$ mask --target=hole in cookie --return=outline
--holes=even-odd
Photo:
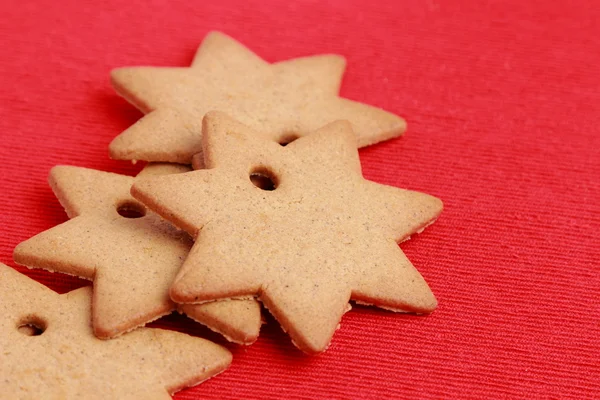
[[[36,316],[29,316],[20,322],[17,326],[17,330],[22,334],[26,336],[38,336],[42,335],[45,331],[47,327],[46,322],[42,319]]]
[[[276,189],[278,184],[276,176],[268,169],[264,167],[260,167],[252,170],[250,174],[250,181],[257,187],[263,190],[267,191],[271,191]]]
[[[132,201],[128,201],[121,204],[117,207],[117,211],[119,215],[125,218],[132,218],[132,219],[144,217],[146,213],[146,210],[144,206],[138,203]]]
[[[286,146],[292,142],[299,138],[299,136],[298,135],[290,134],[288,135],[286,135],[281,138],[278,143],[282,146]]]

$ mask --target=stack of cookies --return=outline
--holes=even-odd
[[[0,340],[12,343],[0,368],[9,394],[16,398],[44,393],[67,398],[79,396],[154,398],[200,382],[228,368],[232,354],[216,344],[180,333],[141,327],[175,309],[238,344],[251,344],[257,339],[262,321],[260,303],[272,314],[299,349],[311,355],[326,350],[351,300],[399,312],[430,313],[438,304],[429,287],[397,245],[435,221],[442,209],[441,200],[428,195],[374,183],[363,178],[357,148],[401,135],[406,128],[403,119],[386,111],[338,97],[345,61],[337,55],[319,55],[270,64],[224,34],[212,32],[203,41],[190,68],[131,67],[114,70],[110,76],[116,91],[146,115],[110,143],[110,156],[116,159],[149,162],[136,178],[72,166],[57,166],[50,171],[49,184],[71,219],[16,246],[13,257],[18,264],[93,279],[93,288],[83,288],[60,296],[6,266],[0,266],[0,306],[4,336]],[[48,366],[33,373],[32,364]]]

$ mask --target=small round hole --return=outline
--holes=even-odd
[[[255,168],[250,174],[250,181],[257,187],[263,190],[268,191],[272,191],[276,189],[278,184],[277,180],[275,176],[271,171],[263,167]]]
[[[132,219],[144,217],[146,213],[145,207],[138,203],[130,201],[123,203],[117,207],[117,211],[119,215],[125,218],[134,218]]]
[[[292,142],[299,138],[299,136],[292,134],[288,135],[286,135],[281,138],[278,143],[282,146],[286,146]]]
[[[47,328],[47,324],[42,319],[38,317],[33,316],[27,318],[17,325],[17,330],[22,334],[26,336],[39,336],[43,334]]]

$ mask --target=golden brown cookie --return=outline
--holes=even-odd
[[[196,237],[196,242],[171,288],[171,296],[176,302],[191,303],[230,297],[254,295],[259,297],[299,348],[308,353],[316,353],[326,349],[351,299],[391,310],[429,314],[436,306],[437,302],[426,282],[406,257],[397,244],[432,223],[442,211],[442,201],[429,195],[374,183],[363,178],[354,134],[346,121],[332,123],[307,136],[283,146],[220,113],[208,113],[204,119],[203,133],[205,170],[136,181],[132,188],[133,196],[164,217]]]
[[[106,172],[71,166],[57,166],[51,170],[49,182],[71,220],[39,234],[17,246],[14,251],[14,258],[17,263],[31,267],[60,272],[94,280],[93,301],[93,325],[96,335],[101,338],[112,338],[147,323],[173,311],[176,307],[169,297],[169,287],[192,246],[192,238],[145,208],[128,194],[135,178]],[[179,306],[178,310],[184,312],[193,319],[222,334],[232,341],[248,344],[256,340],[261,324],[260,306],[255,300],[236,300],[209,303],[205,305]],[[153,176],[188,171],[188,167],[164,164],[149,164],[139,176]]]
[[[98,340],[91,330],[91,288],[85,287],[60,295],[3,264],[0,265],[0,389],[3,399],[169,399],[171,394],[183,388],[195,385],[225,370],[231,362],[232,356],[226,349],[206,340],[167,330],[143,328],[109,341]]]
[[[279,142],[288,142],[299,136],[303,136],[336,119],[347,119],[352,123],[360,146],[365,146],[401,135],[407,126],[402,118],[377,108],[339,97],[338,93],[346,61],[338,55],[324,55],[294,59],[272,64],[266,62],[239,43],[219,32],[211,32],[206,36],[195,57],[191,67],[181,68],[155,67],[129,67],[113,70],[111,74],[112,83],[117,92],[147,115],[114,139],[110,146],[110,156],[116,159],[162,161],[190,164],[192,155],[201,151],[201,121],[205,113],[211,110],[223,111],[254,129]]]

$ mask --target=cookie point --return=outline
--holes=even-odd
[[[206,33],[204,41],[205,40],[210,39],[223,38],[227,39],[231,39],[229,36],[222,32],[217,30],[212,30]]]
[[[24,241],[16,245],[13,250],[13,259],[16,263],[20,265],[24,265],[27,263],[26,259],[27,258],[23,255],[27,253],[27,249],[29,245],[27,240]]]
[[[407,129],[407,124],[404,118],[390,112],[381,110],[386,113],[388,117],[385,126],[388,126],[382,130],[386,132],[382,137],[386,140],[402,136],[404,135]],[[383,140],[373,141],[373,142],[368,144],[373,144]]]
[[[61,174],[68,170],[71,167],[64,165],[56,165],[52,167],[49,172],[49,177],[51,178]]]
[[[431,311],[429,312],[433,312],[438,306],[438,302],[436,298],[432,294],[433,298],[431,302],[429,307]]]
[[[421,313],[428,314],[433,312],[438,306],[438,302],[435,296],[429,287],[427,285],[427,290],[422,293],[421,302],[419,309],[415,312]]]
[[[330,338],[325,338],[325,340],[316,338],[303,338],[306,340],[301,341],[297,340],[293,340],[294,345],[298,348],[303,352],[309,355],[317,355],[327,350],[330,344]]]
[[[400,117],[400,116],[395,114],[389,113],[390,117],[391,116],[389,124],[389,131],[390,133],[388,139],[394,138],[395,137],[399,137],[404,135],[407,129],[407,124],[404,118]]]
[[[331,54],[330,56],[331,58],[340,68],[345,69],[345,68],[347,65],[347,61],[345,57],[341,55],[337,54]]]
[[[258,338],[260,334],[260,323],[257,328],[254,329],[250,332],[246,332],[246,333],[240,342],[243,344],[245,344],[249,345],[255,343]]]
[[[433,197],[434,201],[433,199],[435,209],[440,213],[443,211],[444,207],[443,201],[439,198],[435,197]]]
[[[181,282],[181,278],[177,277],[170,288],[169,293],[171,300],[177,303],[181,304],[185,304],[190,302],[194,300],[192,295],[191,297],[186,289],[185,282],[182,286]]]
[[[228,118],[228,115],[220,111],[212,110],[206,113],[203,118],[203,121],[212,122],[219,119]]]
[[[109,157],[112,159],[120,159],[120,155],[119,144],[120,140],[119,137],[121,136],[116,136],[110,143],[108,147],[109,153]]]
[[[123,67],[121,68],[116,68],[110,71],[110,79],[111,85],[115,88],[120,87],[125,79],[127,75],[128,69],[127,67]]]
[[[115,333],[110,330],[102,329],[104,328],[100,327],[95,323],[94,322],[93,327],[94,336],[99,339],[104,340],[108,340],[115,337]]]
[[[148,178],[144,177],[141,177],[134,182],[130,189],[130,194],[135,198],[143,202],[144,196],[148,190],[152,177]]]
[[[444,205],[442,200],[434,196],[426,194],[422,194],[426,200],[428,208],[431,210],[430,214],[434,215],[434,219],[430,222],[433,223],[435,220],[441,213],[443,211]]]
[[[127,150],[127,146],[125,145],[123,135],[118,135],[111,141],[108,147],[109,157],[110,159],[119,160],[132,160],[132,158]]]

